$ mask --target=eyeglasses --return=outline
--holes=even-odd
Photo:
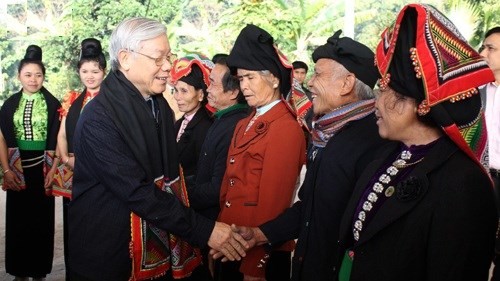
[[[133,50],[129,50],[129,51],[134,53],[139,54],[154,61],[157,66],[161,66],[167,61],[169,61],[169,63],[173,64],[173,63],[177,58],[178,57],[174,54],[171,54],[169,55],[156,58],[150,56]]]

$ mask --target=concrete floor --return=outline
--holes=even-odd
[[[55,220],[55,227],[54,256],[52,273],[47,276],[46,281],[65,281],[65,273],[63,249],[63,232],[62,209],[62,197],[56,197]],[[5,265],[4,261],[5,257],[5,203],[6,193],[0,190],[0,280],[3,281],[12,280],[15,278],[5,272]]]

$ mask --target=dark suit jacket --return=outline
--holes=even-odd
[[[75,133],[75,146],[76,160],[73,182],[73,192],[68,214],[69,228],[69,257],[71,269],[80,275],[95,281],[129,280],[131,273],[131,262],[129,246],[131,238],[131,211],[156,226],[184,238],[193,245],[200,247],[206,245],[215,223],[199,215],[195,214],[193,210],[183,207],[175,195],[162,191],[155,186],[153,181],[147,180],[146,173],[128,146],[101,102],[100,94],[87,105],[80,116]],[[169,124],[160,123],[160,126],[173,126],[173,122]],[[165,122],[173,119],[166,118]]]
[[[196,174],[196,168],[201,149],[207,133],[213,121],[213,120],[209,115],[206,109],[202,106],[195,114],[186,127],[183,134],[177,143],[177,147],[179,158],[179,162],[183,168],[184,174],[187,181],[192,180]],[[178,133],[184,116],[175,123],[175,132]]]
[[[208,131],[199,156],[198,165],[195,184],[188,185],[188,191],[190,206],[199,213],[210,219],[216,220],[220,210],[219,205],[220,189],[226,166],[227,155],[232,136],[237,122],[248,115],[249,111],[248,107],[243,108],[238,108],[228,112],[216,119]]]
[[[375,171],[386,161],[385,157],[372,163],[360,178],[342,220],[340,232],[340,248],[342,253],[347,248],[354,250],[354,259],[350,281],[368,280],[375,281],[456,281],[487,280],[493,254],[497,218],[492,187],[488,176],[447,137],[443,137],[427,154],[408,176],[420,179],[419,189],[413,189],[413,196],[407,197],[397,196],[398,190],[383,204],[370,222],[365,226],[358,243],[353,247],[352,240],[353,215],[360,199]],[[388,148],[384,155],[394,154],[394,146]]]
[[[380,138],[373,113],[365,118],[349,123],[330,139],[325,148],[319,150],[314,161],[309,157],[305,179],[299,193],[300,200],[275,219],[261,226],[261,228],[271,243],[276,243],[290,239],[298,238],[297,244],[293,259],[292,280],[332,280],[334,270],[337,260],[336,252],[339,227],[342,215],[353,190],[356,182],[368,163],[372,161],[375,152],[385,141]],[[311,149],[309,155],[313,154]]]

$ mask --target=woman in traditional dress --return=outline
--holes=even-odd
[[[6,229],[5,254],[6,272],[14,276],[17,281],[28,281],[30,276],[35,280],[44,280],[47,274],[51,273],[52,266],[54,243],[54,199],[50,194],[50,187],[55,169],[51,169],[52,162],[57,139],[57,132],[60,124],[57,110],[60,106],[59,102],[43,85],[45,74],[45,68],[42,62],[42,51],[40,47],[35,45],[31,45],[27,48],[25,57],[20,63],[18,70],[18,78],[22,84],[22,89],[7,99],[0,110],[0,159],[4,175],[2,188],[7,192],[6,205]]]
[[[73,170],[75,161],[73,151],[73,137],[77,122],[81,112],[84,108],[98,93],[106,71],[106,60],[99,40],[92,38],[86,38],[81,43],[80,57],[77,66],[78,73],[84,88],[82,92],[70,91],[66,96],[59,111],[61,118],[61,123],[58,135],[58,157],[61,164],[58,168],[53,187],[53,195],[59,195],[63,197],[64,246],[64,255],[67,275],[67,280],[69,279],[68,244],[67,208],[71,198],[71,191]]]
[[[183,169],[187,183],[191,183],[196,173],[198,160],[205,137],[213,121],[211,115],[206,108],[208,94],[207,89],[210,84],[209,77],[211,71],[214,65],[212,61],[206,57],[196,54],[190,54],[178,59],[174,63],[171,72],[171,78],[174,85],[174,97],[180,112],[184,113],[182,117],[175,123],[175,130],[177,134],[177,148],[179,157],[178,159]]]
[[[482,106],[477,87],[495,79],[487,65],[447,18],[430,5],[411,4],[404,7],[394,24],[384,32],[376,51],[376,64],[381,75],[380,88],[376,103],[376,112],[379,134],[384,138],[396,141],[381,150],[379,159],[371,163],[360,177],[344,215],[340,231],[340,248],[344,257],[340,269],[339,280],[364,281],[431,281],[487,280],[493,254],[497,219],[492,184],[483,165],[487,137]]]

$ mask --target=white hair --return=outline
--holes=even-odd
[[[118,25],[111,35],[109,47],[109,52],[111,63],[111,69],[116,70],[119,66],[118,55],[121,50],[137,50],[142,42],[148,40],[153,39],[161,35],[166,34],[167,30],[163,24],[156,20],[145,18],[131,18],[123,21]]]
[[[359,99],[360,100],[365,100],[374,98],[374,94],[373,89],[357,78],[356,77],[355,87],[355,91],[356,95]]]

